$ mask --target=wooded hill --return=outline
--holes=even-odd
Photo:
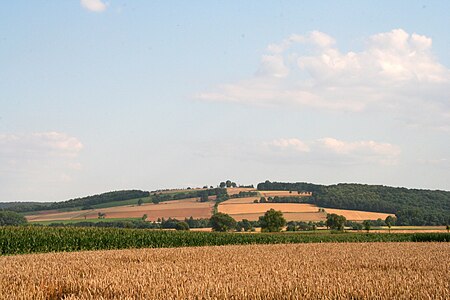
[[[397,217],[397,225],[443,225],[450,224],[450,191],[414,189],[400,188],[377,185],[353,184],[320,185],[302,182],[292,183],[266,181],[257,185],[258,190],[284,190],[306,192],[312,192],[312,196],[304,198],[306,203],[314,204],[320,207],[370,211],[375,212],[394,213]]]
[[[120,191],[115,191],[79,198],[77,198],[59,202],[20,202],[0,203],[0,210],[6,210],[18,212],[29,212],[43,210],[65,209],[70,208],[81,208],[91,206],[93,205],[106,203],[114,201],[119,201],[140,198],[147,197],[151,194],[147,191],[135,190],[122,190]]]

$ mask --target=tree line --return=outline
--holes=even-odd
[[[339,184],[327,186],[301,182],[295,183],[274,182],[266,181],[257,185],[258,190],[278,190],[308,192],[312,192],[312,196],[304,198],[304,202],[314,204],[320,207],[370,211],[377,212],[392,213],[396,215],[397,221],[397,225],[412,225],[416,226],[429,225],[446,225],[450,223],[450,191],[399,188],[377,185],[351,184]]]

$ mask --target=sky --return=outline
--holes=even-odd
[[[433,189],[450,190],[450,1],[188,1],[50,0],[25,1],[3,1],[0,7],[0,201],[53,201],[124,189],[156,189],[215,185],[228,178],[240,184],[256,184],[264,180],[331,184],[347,182]]]

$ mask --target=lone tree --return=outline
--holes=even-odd
[[[286,221],[281,211],[277,211],[273,209],[269,209],[264,215],[264,216],[259,217],[259,221],[261,228],[262,232],[277,232],[281,231],[282,227],[286,225]]]
[[[346,221],[346,219],[344,216],[335,214],[327,214],[326,226],[331,229],[336,230],[343,231],[344,229],[344,225]]]
[[[390,232],[392,224],[393,225],[395,225],[396,219],[396,218],[391,216],[387,216],[385,220],[385,222],[389,229],[389,234]]]
[[[139,207],[140,206],[143,204],[143,201],[140,197],[137,203]]]
[[[365,220],[363,223],[364,228],[367,232],[368,233],[370,231],[371,227],[371,222],[369,220]]]
[[[210,223],[212,227],[213,231],[225,232],[226,231],[233,230],[236,226],[236,222],[230,215],[223,213],[218,213],[214,214],[210,219]]]
[[[10,211],[0,211],[0,226],[4,226],[8,225],[11,226],[15,226],[24,224],[28,223],[25,217],[21,215],[16,212]]]

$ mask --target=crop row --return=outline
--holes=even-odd
[[[241,234],[236,233],[200,232],[186,232],[162,230],[148,230],[105,228],[88,228],[16,227],[0,227],[0,255],[48,252],[92,250],[122,249],[135,248],[153,248],[174,247],[257,244],[321,243],[326,242],[405,242],[410,241],[414,242],[437,241],[446,242],[450,241],[450,234],[444,233],[387,234],[383,233],[373,233],[369,234],[359,233],[325,234],[321,233],[315,234],[281,233],[272,234],[268,233]]]

